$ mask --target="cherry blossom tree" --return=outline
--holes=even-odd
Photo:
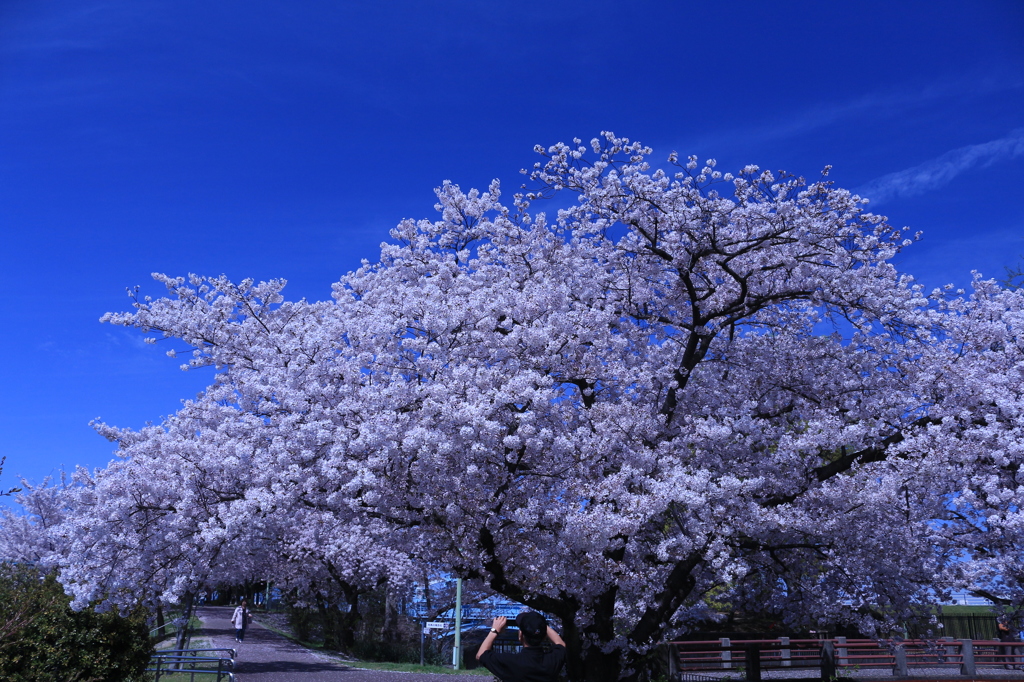
[[[74,512],[68,508],[68,498],[66,494],[69,484],[63,473],[57,483],[48,477],[38,486],[25,481],[12,494],[20,508],[0,508],[0,560],[24,563],[36,563],[62,551],[55,538],[51,536],[50,530],[64,521],[67,515]]]
[[[382,525],[367,519],[346,519],[295,503],[292,494],[279,491],[273,447],[264,447],[262,422],[257,416],[243,413],[215,397],[225,388],[216,387],[162,423],[136,432],[97,425],[100,432],[120,444],[120,458],[97,472],[76,471],[76,484],[63,491],[73,511],[45,534],[61,546],[43,559],[61,570],[61,579],[78,609],[92,603],[128,610],[138,603],[181,605],[189,612],[195,595],[202,589],[273,577],[277,586],[300,599],[323,598],[354,603],[358,595],[389,579],[400,584],[407,569],[407,557],[384,546],[374,552]],[[348,640],[359,613],[352,609]]]
[[[733,175],[671,155],[668,169],[652,169],[644,146],[607,133],[590,144],[552,145],[529,174],[533,187],[502,205],[497,181],[485,193],[445,183],[438,191],[440,220],[402,221],[376,263],[369,262],[334,285],[334,302],[285,302],[282,281],[233,283],[223,278],[156,276],[169,290],[165,299],[136,298],[135,310],[103,319],[188,344],[190,367],[212,365],[222,371],[203,404],[205,427],[145,429],[126,449],[140,474],[153,468],[183,495],[175,470],[155,454],[144,464],[133,448],[204,449],[174,461],[202,463],[202,494],[173,505],[183,541],[199,543],[188,570],[175,564],[174,580],[198,583],[244,526],[291,527],[297,509],[340,521],[333,529],[372,527],[375,539],[342,546],[339,553],[379,548],[485,582],[496,592],[558,617],[568,648],[571,679],[601,681],[635,677],[642,656],[664,637],[710,615],[709,596],[779,613],[792,624],[849,622],[869,631],[974,574],[1009,575],[1004,549],[1020,541],[1009,532],[986,560],[984,546],[994,528],[1017,529],[1020,523],[1021,295],[978,279],[972,295],[925,291],[891,262],[913,240],[867,209],[865,200],[831,184],[747,167]],[[555,198],[562,207],[552,216],[532,211],[535,201]],[[156,546],[139,567],[173,563]],[[216,483],[222,466],[233,469],[230,484]]]
[[[1021,407],[1022,368],[1020,362],[1024,308],[1020,290],[1007,290],[976,276],[971,299],[955,298],[940,304],[946,317],[949,348],[946,358],[935,358],[935,379],[928,397],[930,402],[960,404],[960,411],[947,411],[942,417],[944,429],[931,429],[919,435],[919,448],[942,449],[950,453],[946,468],[933,473],[947,480],[947,516],[940,527],[945,545],[960,553],[961,560],[948,564],[949,580],[1002,606],[1020,622],[1024,607],[1024,475],[1021,471],[1024,435]]]

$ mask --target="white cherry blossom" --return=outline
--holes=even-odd
[[[869,631],[902,617],[916,602],[962,584],[1019,602],[1024,584],[1021,459],[1022,295],[978,278],[970,296],[928,295],[891,261],[912,239],[866,209],[864,199],[832,185],[748,166],[733,175],[672,155],[668,171],[649,167],[650,149],[607,133],[591,142],[542,148],[528,188],[505,206],[496,181],[483,193],[445,183],[438,191],[439,220],[402,221],[379,257],[335,284],[333,302],[285,301],[282,281],[233,283],[222,278],[161,276],[168,297],[137,300],[134,311],[103,318],[192,348],[188,367],[214,365],[221,373],[205,395],[162,424],[133,433],[101,428],[122,444],[125,460],[81,479],[76,518],[67,522],[63,579],[81,600],[145,589],[176,595],[209,582],[265,572],[300,588],[323,580],[319,565],[357,586],[409,574],[410,561],[437,566],[558,617],[569,648],[571,679],[601,681],[634,676],[638,657],[664,637],[710,615],[712,602],[772,611],[793,624],[851,622]],[[565,194],[553,216],[532,211],[535,201]]]

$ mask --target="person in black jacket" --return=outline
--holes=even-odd
[[[1004,658],[1003,660],[1005,669],[1016,669],[1020,659],[1021,647],[1002,645]],[[1019,642],[1019,639],[1015,632],[1011,630],[1006,618],[1000,618],[997,623],[998,637],[1001,642]]]
[[[498,653],[493,651],[494,642],[507,625],[507,618],[500,616],[495,618],[490,631],[482,643],[476,655],[480,663],[503,682],[555,682],[565,662],[565,642],[549,625],[543,615],[535,612],[520,613],[515,620],[523,650],[516,654]]]

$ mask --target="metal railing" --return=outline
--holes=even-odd
[[[179,618],[168,620],[162,625],[152,628],[149,632],[150,639],[161,639],[168,636],[175,635],[183,628],[185,629],[185,645],[187,646],[191,639],[192,633],[192,629],[189,622]]]
[[[174,680],[182,680],[187,674],[190,682],[195,682],[198,674],[200,682],[211,680],[211,675],[218,682],[223,679],[229,682],[234,682],[233,668],[236,650],[227,648],[169,650],[160,652],[152,656],[146,672],[154,673],[154,682],[159,682],[162,677]],[[202,655],[202,654],[223,653],[227,656]]]
[[[914,669],[946,669],[949,675],[975,676],[980,667],[1016,668],[1024,665],[1024,649],[1022,643],[991,640],[956,640],[949,638],[934,640],[879,640],[838,637],[833,639],[812,639],[734,640],[728,639],[668,643],[670,678],[683,681],[687,675],[699,671],[742,672],[749,682],[760,681],[762,669],[779,669],[818,668],[822,680],[833,679],[838,672],[850,673],[862,669],[889,668],[894,677],[909,677]]]

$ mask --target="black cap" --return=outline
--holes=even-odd
[[[516,624],[519,630],[522,631],[527,638],[536,640],[542,638],[546,635],[548,624],[544,616],[536,612],[528,612],[520,613],[516,618]]]

